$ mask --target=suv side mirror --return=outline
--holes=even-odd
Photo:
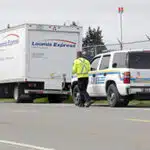
[[[91,71],[94,71],[95,69],[91,67]]]
[[[117,63],[113,63],[112,67],[115,68],[117,67]]]

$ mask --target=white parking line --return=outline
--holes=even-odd
[[[150,109],[143,109],[146,111],[150,111]]]
[[[56,150],[52,148],[46,148],[33,145],[29,145],[27,144],[14,142],[12,141],[0,140],[0,143],[12,145],[15,145],[16,146],[29,148],[37,150]]]
[[[18,113],[37,113],[39,111],[35,110],[14,110],[11,112]]]
[[[132,118],[127,119],[126,120],[135,122],[139,122],[150,123],[150,120],[145,120]]]

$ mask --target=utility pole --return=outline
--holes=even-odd
[[[122,15],[124,11],[124,8],[123,7],[119,7],[118,10],[118,11],[120,15],[120,48],[122,51],[123,47],[123,39],[122,26]]]
[[[7,28],[10,28],[10,24],[9,25],[8,23]]]

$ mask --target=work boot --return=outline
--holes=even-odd
[[[94,101],[92,100],[89,101],[85,103],[85,107],[90,107],[92,103],[93,105]]]
[[[81,107],[84,107],[84,103],[81,103],[77,106]]]

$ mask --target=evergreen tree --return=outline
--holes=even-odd
[[[89,27],[87,33],[86,31],[86,36],[87,37],[83,38],[83,47],[89,47],[90,45],[90,48],[87,48],[88,53],[90,52],[88,51],[92,51],[96,52],[96,54],[102,53],[101,52],[102,50],[106,50],[107,49],[103,41],[102,30],[101,31],[99,26],[97,29]],[[95,46],[98,45],[100,46]]]

